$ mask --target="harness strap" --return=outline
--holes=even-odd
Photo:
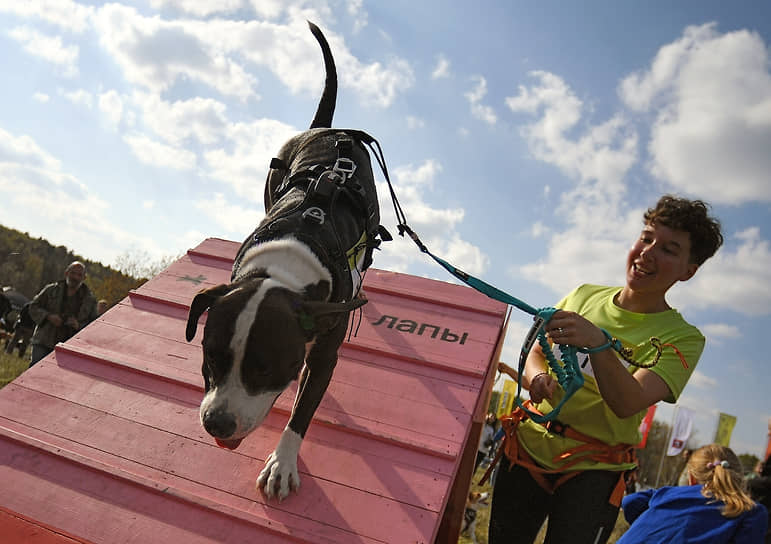
[[[499,448],[494,459],[478,484],[484,484],[503,455],[507,456],[511,467],[519,465],[528,470],[531,476],[547,493],[552,494],[562,485],[583,471],[565,471],[578,463],[587,459],[612,464],[633,463],[637,462],[633,446],[628,444],[608,445],[595,438],[591,437],[555,420],[545,422],[543,426],[550,432],[583,443],[558,454],[551,461],[558,465],[558,469],[547,469],[538,465],[529,453],[520,444],[516,431],[520,423],[529,417],[527,407],[533,412],[538,413],[534,408],[528,406],[532,404],[529,400],[525,402],[526,408],[519,407],[507,416],[501,418],[504,434],[503,442]],[[619,478],[609,498],[609,503],[616,507],[620,506],[625,489],[626,471],[619,471]],[[552,482],[546,478],[546,474],[559,474],[558,478]]]

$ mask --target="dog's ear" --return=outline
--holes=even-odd
[[[362,306],[368,302],[366,299],[356,298],[350,301],[337,303],[317,301],[307,301],[302,304],[298,311],[298,319],[303,330],[313,330],[320,332],[332,329],[336,326],[342,314],[346,314]]]
[[[190,307],[186,328],[186,338],[188,342],[194,338],[196,331],[198,321],[203,312],[207,310],[216,299],[228,293],[231,287],[225,283],[199,291],[194,297]]]

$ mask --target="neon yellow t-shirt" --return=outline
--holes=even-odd
[[[634,359],[641,362],[651,362],[656,351],[649,341],[654,335],[663,342],[675,345],[689,364],[687,370],[674,350],[665,347],[657,365],[649,369],[663,379],[670,389],[670,396],[665,401],[675,403],[694,369],[703,350],[705,339],[698,329],[690,324],[674,309],[659,313],[647,314],[634,313],[616,306],[613,299],[622,288],[591,285],[581,285],[557,304],[557,308],[576,312],[621,341],[623,345],[634,349]],[[596,438],[609,445],[623,443],[635,445],[640,441],[639,427],[646,410],[620,420],[603,400],[596,385],[588,355],[579,353],[578,360],[586,382],[562,407],[558,420],[584,434]],[[552,462],[555,456],[580,444],[575,441],[550,433],[542,426],[529,419],[519,425],[518,434],[521,444],[537,463],[552,470],[558,466]],[[574,465],[569,470],[603,469],[608,470],[626,470],[634,466],[630,464],[614,465],[587,460]],[[541,412],[548,413],[560,401],[564,393],[558,386],[551,402],[545,400],[536,406]],[[618,359],[632,373],[637,369]],[[555,345],[555,356],[559,357],[559,352]]]

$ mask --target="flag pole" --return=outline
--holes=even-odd
[[[654,487],[658,488],[658,485],[664,461],[665,456],[670,444],[671,438],[674,431],[674,423],[676,419],[676,416],[679,410],[679,406],[680,405],[676,404],[673,413],[672,419],[670,423],[670,427],[666,442],[663,447]]]

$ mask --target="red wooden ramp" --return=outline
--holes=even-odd
[[[503,336],[506,307],[464,287],[371,268],[364,283],[368,299],[356,336],[342,346],[334,377],[300,451],[301,490],[281,503],[266,500],[254,482],[286,423],[295,390],[283,393],[265,423],[232,452],[218,448],[198,423],[198,406],[204,392],[200,373],[202,325],[194,342],[184,342],[187,306],[198,289],[228,281],[237,243],[209,238],[36,365],[0,391],[0,540],[4,542],[74,543],[193,543],[204,542],[413,543],[452,542],[457,534],[489,388]]]

